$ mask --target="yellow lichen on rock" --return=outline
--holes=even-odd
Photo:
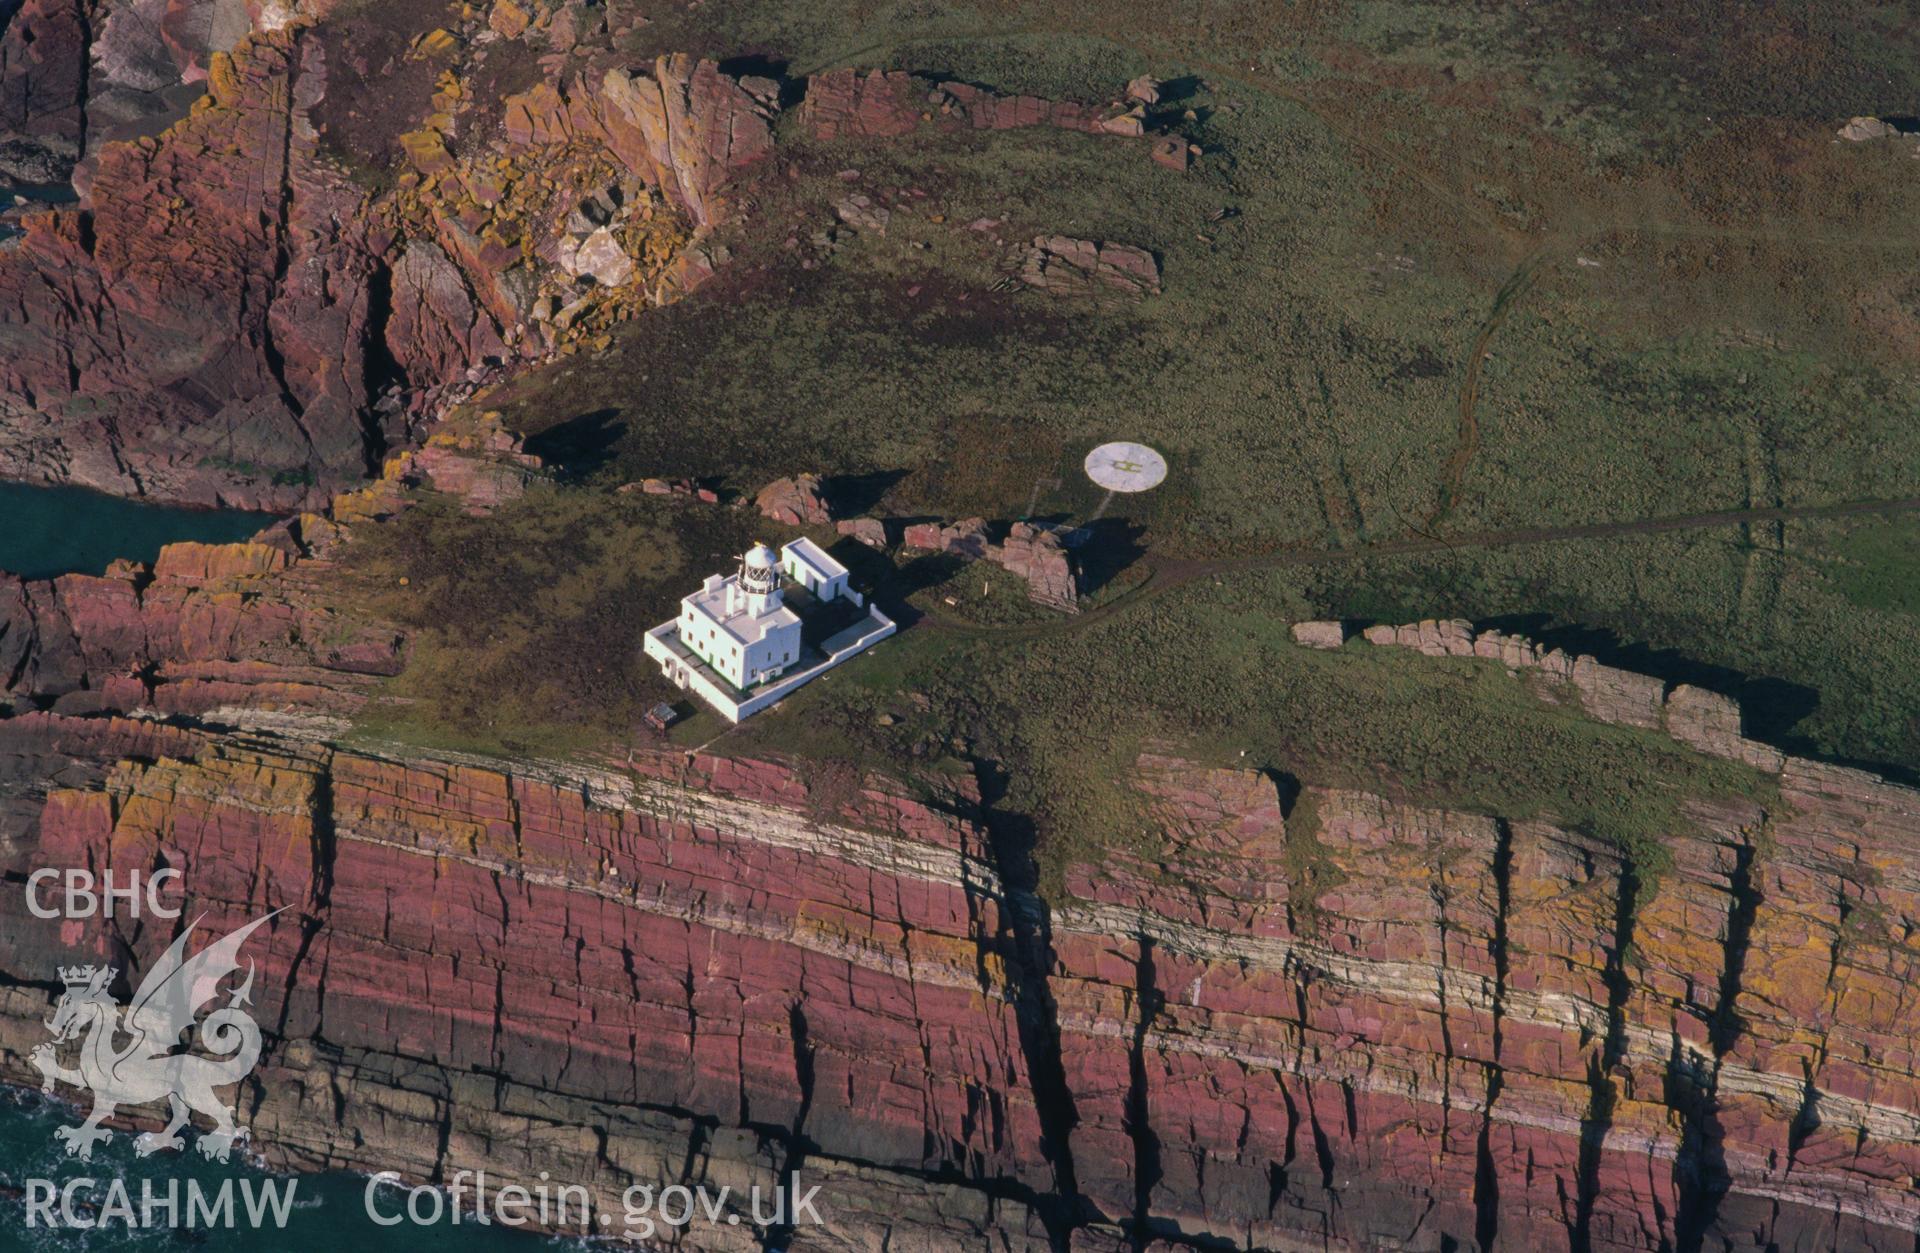
[[[216,50],[209,58],[207,81],[211,99],[219,106],[232,107],[239,98],[240,78],[230,52]]]
[[[526,10],[512,0],[497,0],[489,19],[490,28],[502,37],[509,39],[518,38],[529,26],[531,19]]]
[[[425,59],[453,54],[458,46],[458,39],[444,28],[435,28],[416,37],[410,47],[410,55],[415,59]]]
[[[434,175],[452,168],[453,160],[444,143],[441,133],[433,129],[422,129],[405,133],[400,136],[400,143],[413,166],[423,174]]]

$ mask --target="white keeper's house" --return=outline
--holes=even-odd
[[[743,556],[736,574],[708,576],[700,588],[683,598],[678,617],[647,632],[643,652],[660,663],[664,675],[678,686],[695,692],[733,722],[751,715],[894,633],[897,626],[850,588],[848,570],[812,540],[803,537],[784,546],[778,555],[766,544],[756,544]],[[807,644],[809,622],[833,632],[814,647]],[[788,589],[795,589],[799,609],[787,603]]]

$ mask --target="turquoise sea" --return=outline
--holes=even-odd
[[[586,1244],[474,1223],[380,1226],[367,1215],[365,1178],[344,1174],[274,1176],[241,1162],[238,1152],[227,1166],[208,1161],[191,1149],[136,1158],[130,1135],[118,1133],[85,1164],[67,1158],[53,1132],[82,1118],[84,1110],[12,1088],[0,1091],[0,1250],[82,1250],[86,1253],[161,1253],[172,1250],[200,1250],[209,1253],[314,1253],[465,1250],[535,1253],[543,1249],[582,1249]],[[110,1186],[121,1180],[136,1218],[142,1209],[144,1183],[155,1198],[167,1197],[170,1184],[184,1212],[190,1183],[211,1200],[223,1186],[231,1186],[237,1225],[227,1228],[168,1224],[168,1214],[157,1206],[149,1212],[155,1226],[138,1230],[101,1213],[111,1203]],[[76,1189],[71,1214],[81,1222],[106,1221],[90,1230],[29,1224],[26,1196],[31,1188],[63,1190],[76,1178],[96,1181]],[[248,1188],[261,1199],[268,1184],[291,1194],[284,1228],[274,1221],[271,1207],[262,1207],[263,1223],[257,1228],[246,1220]],[[377,1206],[384,1217],[398,1215],[405,1206],[404,1193],[382,1188]]]
[[[246,539],[273,521],[274,515],[239,511],[189,509],[131,501],[79,488],[40,486],[0,482],[0,570],[37,579],[70,572],[99,574],[117,557],[151,562],[164,544],[177,541],[230,542]]]

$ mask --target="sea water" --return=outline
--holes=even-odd
[[[84,1108],[15,1089],[0,1090],[0,1250],[83,1250],[87,1253],[150,1253],[187,1248],[212,1253],[313,1253],[464,1250],[536,1253],[542,1249],[585,1249],[585,1242],[465,1222],[380,1226],[367,1212],[367,1178],[343,1173],[276,1177],[244,1161],[238,1150],[225,1165],[195,1153],[192,1136],[185,1149],[137,1157],[130,1134],[118,1132],[85,1163],[67,1157],[53,1132],[81,1120]],[[32,1188],[64,1190],[76,1180],[93,1180],[74,1189],[73,1217],[98,1226],[70,1228],[29,1221],[26,1198]],[[207,1198],[233,1193],[234,1226],[188,1222],[183,1212],[190,1189]],[[266,1222],[248,1222],[246,1196],[263,1195],[269,1186],[291,1199],[283,1208],[284,1227],[265,1206]],[[110,1186],[118,1180],[131,1200],[136,1223],[129,1224],[108,1213]],[[405,1193],[382,1187],[374,1210],[385,1218],[405,1211]],[[145,1212],[153,1221],[142,1226],[143,1196],[163,1197],[171,1194],[180,1200],[172,1215],[157,1205]]]
[[[117,557],[151,563],[164,544],[180,541],[227,543],[246,539],[274,521],[274,515],[232,510],[206,510],[148,504],[78,488],[41,486],[0,482],[0,571],[39,579],[67,573],[100,574]]]

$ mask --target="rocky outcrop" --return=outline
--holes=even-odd
[[[212,53],[231,49],[252,31],[253,20],[242,0],[22,0],[0,6],[0,183],[63,184],[72,179],[83,157],[109,142],[154,133],[185,116],[207,75]]]
[[[1344,624],[1336,620],[1295,622],[1290,629],[1292,637],[1296,643],[1308,647],[1328,650],[1342,648],[1347,637]]]
[[[1868,142],[1913,134],[1911,129],[1874,116],[1855,116],[1837,131],[1840,139],[1850,142]]]
[[[762,488],[755,498],[755,506],[762,516],[786,526],[823,525],[833,522],[832,513],[825,496],[820,476],[809,473],[773,481]]]
[[[318,503],[377,464],[383,448],[408,436],[406,408],[375,405],[385,387],[414,411],[457,397],[478,371],[597,339],[614,321],[683,291],[709,263],[680,264],[685,232],[639,181],[622,189],[618,161],[603,147],[453,160],[438,129],[410,137],[422,172],[376,203],[322,154],[310,112],[328,91],[322,43],[291,32],[257,37],[211,59],[209,103],[161,136],[103,147],[90,177],[91,210],[26,218],[26,234],[0,262],[0,471],[19,477],[73,481],[115,492],[279,509]],[[709,195],[715,183],[704,124],[745,126],[723,112],[694,120],[669,109],[667,167],[642,162],[647,179]],[[720,88],[712,63],[663,62],[702,108]],[[616,210],[574,232],[574,221],[608,195]],[[558,176],[570,186],[614,184],[579,201],[561,192]],[[441,90],[448,110],[463,104],[458,82]]]
[[[422,239],[410,241],[403,249],[389,279],[390,312],[383,336],[386,348],[394,361],[455,363],[501,356],[506,352],[501,327],[483,301],[477,299],[466,276],[437,242]]]
[[[543,467],[540,458],[525,452],[523,438],[504,429],[498,411],[485,411],[477,414],[455,413],[416,452],[404,454],[388,470],[389,477],[418,478],[439,491],[458,497],[467,513],[481,516],[522,495]]]
[[[260,1070],[252,1133],[271,1161],[301,1168],[396,1168],[423,1179],[459,1164],[529,1179],[537,1169],[590,1186],[611,1209],[628,1182],[677,1180],[690,1161],[704,1178],[770,1186],[794,1167],[835,1198],[836,1238],[962,1245],[1027,1226],[1017,1199],[989,1200],[964,1177],[977,1171],[1038,1193],[1051,1186],[1020,1043],[1019,996],[1006,968],[1007,928],[981,830],[874,785],[824,807],[791,772],[754,763],[638,761],[638,773],[516,771],[224,741],[180,758],[114,766],[98,789],[57,791],[47,800],[36,856],[74,864],[137,864],[162,855],[182,868],[211,927],[287,905],[260,959],[258,1016],[277,1038]],[[0,942],[0,968],[32,969],[69,946],[57,930]],[[17,1015],[37,994],[9,994],[0,1051],[15,1076],[30,1043]],[[892,899],[884,918],[865,912],[873,893]],[[758,1247],[750,1227],[734,1243],[707,1247]]]
[[[80,208],[21,216],[0,256],[0,476],[74,482],[117,493],[284,511],[321,506],[342,487],[377,473],[388,451],[415,443],[427,416],[514,367],[560,354],[609,349],[616,324],[694,289],[728,260],[709,232],[744,211],[741,184],[772,152],[782,84],[677,53],[641,66],[619,64],[584,7],[499,5],[413,39],[406,61],[436,67],[427,113],[388,121],[399,169],[368,184],[386,153],[344,153],[326,136],[330,42],[289,6],[218,0],[133,0],[113,7],[91,49],[100,69],[89,86],[87,12],[31,0],[0,48],[0,156],[18,135],[70,165],[84,137],[95,150],[76,171]],[[1061,126],[1105,135],[1138,133],[1138,118],[943,84],[931,113],[949,127]],[[492,41],[537,38],[573,47],[577,57],[541,62],[548,76],[499,100],[478,100],[472,72]],[[1138,257],[1110,246],[1077,278],[1064,260],[1037,269],[1045,289],[1146,289]],[[851,91],[865,101],[856,114],[920,81],[885,75],[864,87],[829,74],[806,92],[808,124],[833,131],[833,100]],[[886,209],[847,200],[847,217],[881,232]],[[355,74],[365,62],[352,49],[339,53]]]
[[[89,7],[85,0],[22,0],[19,5],[0,6],[0,46],[0,183],[54,184],[64,182],[79,157],[85,129],[85,99],[89,42]]]
[[[947,524],[932,522],[911,524],[905,527],[903,541],[907,547],[972,560],[984,557],[991,545],[989,529],[985,519],[976,517]]]
[[[1077,572],[1069,555],[1056,532],[1023,521],[1014,523],[1003,543],[989,550],[987,557],[1028,583],[1029,597],[1036,603],[1070,612],[1077,610],[1079,589]]]
[[[1686,684],[1672,686],[1657,678],[1602,663],[1592,656],[1574,655],[1498,630],[1477,631],[1469,621],[1456,619],[1369,627],[1363,635],[1373,644],[1411,648],[1434,657],[1477,657],[1494,660],[1529,677],[1536,693],[1548,701],[1577,704],[1586,714],[1604,722],[1650,729],[1665,729],[1671,736],[1702,752],[1739,761],[1770,773],[1780,771],[1784,758],[1777,749],[1742,736],[1740,706],[1730,698]]]
[[[991,537],[993,532],[984,519],[972,518],[949,524],[923,523],[906,526],[903,539],[906,546],[967,560],[986,560],[1001,566],[1027,583],[1030,598],[1037,604],[1072,612],[1078,608],[1079,580],[1075,566],[1058,533],[1025,521],[1015,522],[1007,529],[1003,542],[995,543]]]
[[[1640,883],[1612,848],[1544,822],[1510,822],[1401,805],[1357,793],[1306,788],[1283,819],[1278,795],[1254,776],[1147,759],[1141,769],[1172,842],[1165,867],[1089,866],[1069,883],[1076,900],[1055,910],[1055,992],[1075,1109],[1076,1178],[1110,1213],[1129,1212],[1155,1231],[1252,1247],[1686,1248],[1705,1234],[1712,1246],[1903,1248],[1920,1213],[1897,1185],[1916,1108],[1912,1064],[1880,1035],[1897,1017],[1911,949],[1881,950],[1916,902],[1875,887],[1874,955],[1853,946],[1841,906],[1878,879],[1851,823],[1871,809],[1892,849],[1920,836],[1912,794],[1857,775],[1795,762],[1783,777],[1787,808],[1699,808],[1697,836],[1676,842],[1674,868],[1656,884]]]
[[[715,63],[675,53],[657,59],[650,71],[611,68],[598,78],[579,77],[561,86],[545,82],[505,100],[505,130],[510,142],[526,148],[588,142],[604,146],[632,173],[664,191],[700,226],[711,226],[728,215],[721,190],[739,172],[770,154],[773,144],[771,118],[778,101],[778,85],[770,79],[722,75]]]
[[[1027,253],[1019,277],[1026,285],[1052,296],[1088,299],[1124,298],[1138,299],[1160,293],[1160,265],[1150,252],[1128,245],[1096,242],[1056,235],[1037,237]]]
[[[849,537],[871,548],[882,551],[889,547],[888,525],[881,519],[865,517],[838,521],[835,525],[838,534]]]
[[[1195,762],[1154,746],[1123,779],[1156,841],[1068,866],[1045,898],[1016,828],[993,827],[977,793],[769,762],[639,751],[608,762],[506,764],[410,750],[335,747],[317,721],[394,664],[397,639],[318,608],[336,525],[315,518],[242,546],[170,546],[153,568],[9,586],[0,657],[18,713],[0,720],[0,874],[35,866],[178,867],[210,931],[286,907],[260,951],[256,1006],[269,1048],[241,1095],[259,1151],[287,1168],[395,1169],[423,1181],[466,1168],[524,1184],[546,1170],[612,1202],[630,1182],[818,1182],[829,1228],[792,1233],[795,1248],[895,1247],[1582,1248],[1624,1253],[1693,1246],[1907,1248],[1920,1216],[1911,1188],[1920,1109],[1907,991],[1920,971],[1920,795],[1855,771],[1780,756],[1762,800],[1694,798],[1657,879],[1609,842],[1542,817],[1516,821]],[[0,900],[0,1075],[32,1081],[53,966],[78,960],[153,961],[169,935],[23,918],[18,894]],[[1392,643],[1567,684],[1625,722],[1642,718],[1636,687],[1508,636],[1426,622],[1392,630]],[[1736,706],[1681,686],[1659,708],[1666,733],[1746,761]],[[751,1221],[703,1237],[700,1247],[757,1248]]]
[[[778,102],[778,85],[769,79],[750,77],[735,79],[720,73],[715,63],[675,54],[657,59],[652,76],[610,69],[599,83],[600,118],[610,148],[635,172],[670,191],[699,225],[711,225],[726,213],[719,193],[737,172],[763,159],[772,151],[771,115]]]
[[[223,65],[219,107],[201,110],[165,138],[103,148],[93,182],[98,209],[28,218],[26,235],[0,262],[0,465],[11,476],[72,481],[115,492],[286,510],[366,472],[369,439],[364,343],[373,263],[355,226],[363,198],[351,185],[314,164],[300,109],[325,83],[318,53],[282,38],[255,43]]]
[[[216,55],[235,49],[253,30],[254,22],[243,0],[118,0],[94,5],[95,36],[85,98],[88,152],[96,152],[106,143],[157,133],[187,115],[209,75]]]
[[[399,672],[403,640],[388,626],[332,604],[315,583],[326,563],[315,560],[290,570],[289,549],[303,551],[298,520],[271,535],[275,541],[233,545],[176,544],[165,547],[152,567],[119,562],[104,576],[68,575],[44,582],[0,576],[0,694],[25,708],[44,707],[60,715],[129,714],[186,715],[224,725],[305,715],[321,730],[337,730],[377,678]],[[331,525],[313,518],[316,533]]]

